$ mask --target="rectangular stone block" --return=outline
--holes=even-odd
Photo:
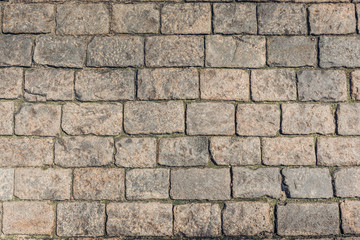
[[[22,68],[18,68],[15,67],[11,68],[1,68],[0,71],[0,83],[1,81],[0,90],[0,98],[7,99],[14,99],[18,98],[22,96],[22,88],[23,76],[23,72]]]
[[[33,40],[29,37],[25,36],[11,35],[0,35],[0,66],[25,66],[29,67],[32,63],[32,52]]]
[[[356,167],[350,167],[346,168],[341,168],[336,170],[334,174],[335,194],[338,197],[344,198],[347,197],[359,197],[360,195],[360,168]]]
[[[13,134],[14,116],[14,103],[12,102],[0,102],[0,135],[11,135]]]
[[[358,217],[360,214],[360,201],[346,200],[345,201],[340,203],[341,214],[342,220],[342,228],[345,234],[358,234],[360,233],[360,229]]]
[[[353,71],[351,74],[351,89],[352,99],[355,100],[360,101],[360,71]],[[1,73],[0,75],[1,77]]]
[[[337,111],[338,122],[338,133],[341,135],[360,135],[360,104],[358,103],[350,103],[348,104],[340,104]]]
[[[1,168],[0,171],[0,200],[2,201],[11,200],[13,199],[14,179],[14,169]],[[0,216],[1,218],[1,213]],[[1,223],[0,225],[1,227]]]

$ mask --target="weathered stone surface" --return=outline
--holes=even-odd
[[[310,137],[296,137],[292,138],[280,137],[275,138],[262,138],[262,160],[265,165],[316,165],[315,147],[315,143],[314,138]]]
[[[342,220],[342,228],[345,234],[359,234],[360,232],[360,225],[358,216],[360,215],[360,203],[359,201],[345,200],[344,202],[340,203],[341,214]]]
[[[138,98],[142,100],[150,100],[173,99],[193,99],[198,98],[199,94],[199,82],[198,71],[194,68],[185,68],[187,69],[179,68],[159,68],[157,69],[141,69],[138,73],[138,83],[137,81],[138,89]]]
[[[29,37],[25,36],[7,35],[0,35],[0,66],[31,66],[32,62],[32,52],[33,40]]]
[[[53,206],[46,202],[35,202],[37,201],[29,202],[18,201],[14,202],[4,202],[3,205],[3,230],[2,228],[4,234],[20,234],[47,235],[51,235],[55,226],[54,206]]]
[[[63,131],[70,135],[94,134],[97,135],[119,135],[122,131],[122,112],[123,108],[121,103],[77,103],[68,103],[63,106],[62,125]]]
[[[228,4],[221,3],[217,3],[213,5],[214,11],[214,33],[235,34],[246,33],[253,34],[257,34],[256,15],[256,5],[252,4],[244,4],[226,3]]]
[[[351,167],[353,168],[342,168],[336,171],[335,171],[334,175],[335,191],[335,195],[338,197],[359,197],[360,195],[360,168],[356,167]]]
[[[234,166],[245,165],[256,165],[261,164],[260,139],[258,138],[250,138],[228,137],[212,137],[210,140],[210,152],[213,159],[217,165],[230,165]]]
[[[113,148],[114,144],[112,138],[97,137],[93,136],[86,137],[68,137],[58,138],[55,143],[55,164],[64,167],[77,167],[98,166],[102,166],[107,165],[113,162]]]
[[[31,70],[25,71],[25,84],[24,88],[25,94],[25,99],[29,101],[42,101],[55,100],[55,101],[62,100],[60,101],[72,100],[74,96],[74,70],[54,69],[33,69]]]
[[[282,133],[287,134],[312,134],[316,133],[321,134],[329,134],[334,133],[335,127],[334,118],[329,105],[317,104],[282,104]]]
[[[109,25],[110,19],[108,10],[106,5],[102,3],[71,3],[67,4],[62,4],[57,6],[56,25],[56,32],[59,34],[70,34],[74,35],[89,34],[105,34],[109,32]]]
[[[67,202],[63,203],[59,203],[57,206],[57,234],[60,236],[100,236],[104,235],[105,223],[105,204],[96,202]]]
[[[10,5],[6,5],[4,9],[3,24],[3,31],[6,33],[48,33],[52,32],[55,26],[55,15],[54,6],[49,4],[14,4]]]
[[[75,90],[77,99],[83,101],[107,101],[130,100],[134,100],[135,84],[135,75],[134,71],[130,70],[122,70],[118,69],[116,70],[106,70],[102,71],[88,70],[83,70],[76,73]]]
[[[161,21],[162,22],[161,29],[162,34],[209,34],[211,31],[211,8],[210,4],[206,3],[190,3],[186,4],[168,4],[162,8]]]
[[[236,119],[237,123],[236,130],[237,134],[245,136],[275,136],[280,128],[280,110],[278,106],[273,104],[264,104],[260,105],[248,104],[237,104]]]
[[[206,66],[211,67],[249,67],[251,68],[262,67],[266,64],[266,59],[265,38],[262,36],[244,36],[240,35],[236,36],[231,36],[213,35],[211,36],[206,36]]]
[[[269,233],[274,231],[273,228],[273,224],[271,218],[271,211],[269,203],[257,202],[227,202],[223,211],[223,228],[224,234],[228,236],[249,235],[254,235],[267,232]]]
[[[69,169],[57,169],[51,168],[44,170],[37,168],[21,168],[15,170],[15,190],[14,195],[20,199],[33,200],[61,200],[70,199],[71,192],[72,178],[72,171]]]
[[[267,39],[268,49],[267,47],[268,57],[267,61],[270,66],[298,67],[305,66],[316,66],[317,62],[317,42],[315,37],[299,36],[294,36],[290,37],[286,36],[275,36]]]
[[[61,105],[43,104],[23,104],[15,115],[15,134],[20,135],[26,135],[49,136],[56,136],[60,131]]]
[[[203,37],[199,36],[151,36],[146,39],[145,52],[146,50],[145,61],[146,66],[151,67],[176,66],[180,67],[191,66],[203,66],[204,60],[204,42]]]
[[[249,101],[249,75],[246,71],[238,69],[203,69],[200,73],[200,85],[201,97],[202,99],[217,100],[226,100]]]
[[[201,203],[197,204],[193,203],[194,204],[190,204],[180,205],[174,206],[174,234],[182,234],[188,237],[212,237],[221,235],[221,210],[218,204],[205,203]]]
[[[341,101],[345,101],[347,98],[347,79],[346,75],[344,71],[332,70],[302,70],[297,73],[298,83],[298,88],[299,100],[304,101],[322,101],[326,102]]]
[[[19,98],[22,94],[23,71],[21,68],[17,68],[13,67],[15,68],[1,68],[0,71],[0,83],[1,81],[0,90],[0,98],[9,99],[14,99]]]
[[[0,102],[0,135],[12,135],[13,133],[13,128],[14,120],[13,122],[14,112],[14,103],[12,102]]]
[[[116,4],[112,6],[112,23],[111,27],[114,32],[121,33],[158,33],[160,25],[160,12],[158,6],[154,4]]]
[[[156,162],[156,146],[157,146],[155,138],[120,138],[116,140],[115,145],[116,147],[115,164],[121,167],[141,168],[148,167],[155,167],[157,163]]]
[[[351,73],[351,87],[352,99],[355,100],[360,101],[360,71],[355,71]],[[0,75],[1,77],[1,72]]]
[[[347,34],[356,32],[355,6],[354,4],[346,3],[341,4],[337,3],[338,4],[313,4],[308,8],[309,12],[309,18],[311,34]]]
[[[142,102],[129,102],[125,103],[124,112],[124,129],[126,133],[133,134],[160,134],[171,133],[184,132],[185,125],[184,120],[184,106],[182,102],[178,102],[174,101],[158,103],[154,102]]]
[[[165,199],[169,197],[169,181],[170,169],[163,169],[157,168],[159,169],[133,169],[126,172],[126,199]]]
[[[125,174],[123,169],[113,168],[83,168],[79,169],[75,169],[74,171],[73,190],[75,199],[92,200],[122,200],[124,197],[124,184]]]
[[[87,51],[87,66],[98,67],[112,67],[143,66],[144,62],[144,39],[139,36],[119,36],[107,37],[97,36],[89,43]]]
[[[254,101],[283,101],[296,100],[297,96],[296,83],[296,79],[294,70],[290,69],[268,69],[264,70],[260,69],[258,70],[252,70],[251,75],[251,96]]]
[[[122,235],[131,236],[168,236],[172,235],[172,218],[173,220],[172,211],[172,204],[162,203],[150,202],[148,203],[111,203],[107,205],[107,214],[108,218],[107,223],[107,233],[111,236],[124,236]]]
[[[340,233],[339,222],[339,208],[337,203],[288,203],[286,206],[277,206],[277,226],[278,234],[283,236],[302,235],[335,235]]]
[[[14,169],[7,169],[3,168],[1,169],[0,170],[0,200],[2,201],[11,200],[13,197],[14,179]]]
[[[353,103],[351,104],[340,104],[337,112],[338,122],[338,133],[341,135],[360,135],[360,104],[358,103]]]
[[[207,168],[203,169],[197,168],[190,168],[188,169],[175,169],[171,171],[171,185],[170,194],[172,199],[192,199],[223,200],[230,199],[230,172],[228,168],[215,169]]]

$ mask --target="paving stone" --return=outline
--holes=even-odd
[[[116,151],[115,160],[115,164],[120,167],[138,168],[151,167],[155,167],[157,163],[156,160],[156,146],[157,146],[155,138],[120,138],[115,140]]]
[[[0,170],[0,200],[2,201],[11,200],[13,197],[14,179],[14,169],[10,169],[2,168]],[[1,213],[0,216],[1,218]]]
[[[265,165],[275,165],[273,166],[282,165],[316,165],[315,146],[315,142],[313,137],[293,137],[289,138],[283,137],[279,137],[275,138],[262,138],[262,160]]]
[[[282,133],[287,134],[316,134],[314,133],[323,134],[331,134],[335,132],[335,127],[334,118],[329,105],[317,104],[282,104]]]
[[[345,234],[359,234],[360,232],[360,225],[358,215],[359,217],[360,211],[360,203],[359,201],[345,200],[346,201],[340,203],[341,214],[342,220],[342,228]]]
[[[75,90],[77,99],[83,101],[108,101],[129,100],[133,100],[135,92],[135,72],[131,70],[115,69],[117,70],[105,70],[101,71],[89,70],[83,70],[76,73]]]
[[[170,194],[172,199],[176,199],[209,200],[223,200],[230,199],[230,173],[229,169],[225,168],[217,169],[207,168],[203,169],[197,168],[190,168],[188,169],[175,169],[171,171],[171,185]]]
[[[151,202],[147,203],[138,203],[135,202],[131,203],[109,203],[107,206],[107,214],[108,218],[107,223],[107,232],[109,236],[124,236],[122,235],[131,236],[168,236],[172,235],[172,230],[173,226],[172,222],[173,218],[172,209],[172,204]]]
[[[3,33],[48,33],[53,32],[55,25],[55,12],[54,5],[46,4],[14,4],[10,5],[6,5],[4,9],[3,24]]]
[[[285,101],[296,100],[297,96],[296,83],[296,79],[294,70],[290,69],[268,69],[264,70],[260,69],[258,70],[252,70],[251,75],[251,96],[254,101]]]
[[[249,136],[275,136],[278,132],[280,128],[280,110],[278,106],[273,104],[264,104],[260,105],[248,104],[237,104],[236,119],[237,122],[236,131],[238,135]]]
[[[123,169],[113,168],[83,168],[74,170],[73,191],[74,199],[91,200],[120,200],[124,199],[124,184],[125,174]]]
[[[70,199],[71,192],[72,178],[72,171],[69,169],[59,169],[51,168],[43,170],[39,168],[21,168],[15,170],[15,190],[14,195],[19,198],[29,200],[63,200]]]
[[[69,34],[73,35],[90,34],[105,34],[109,32],[110,18],[108,9],[106,5],[102,3],[70,3],[68,4],[62,4],[57,6],[56,25],[56,30],[57,34]]]
[[[346,3],[341,4],[337,3],[338,4],[314,4],[308,7],[309,15],[309,19],[311,34],[347,34],[356,32],[355,6],[354,4]]]
[[[247,36],[239,35],[231,36],[214,35],[210,36],[206,36],[206,66],[211,67],[241,67],[254,68],[261,67],[265,66],[266,61],[266,57],[265,55],[266,51],[265,46],[266,42],[264,36]]]
[[[87,51],[87,66],[94,67],[126,67],[131,66],[136,67],[143,66],[144,62],[144,39],[139,36],[117,36],[109,37],[97,36],[89,43]]]
[[[151,67],[162,67],[166,66],[170,67],[173,66],[177,67],[196,66],[203,66],[204,60],[204,42],[203,37],[199,36],[151,36],[146,39],[145,50],[146,51],[145,58],[145,62],[146,66]]]
[[[219,3],[215,3],[213,6],[214,11],[213,15],[214,33],[233,34],[238,34],[242,33],[255,34],[257,33],[257,28],[256,6],[255,4],[251,4]]]
[[[286,36],[274,36],[267,39],[268,48],[267,49],[268,54],[267,63],[271,66],[298,67],[307,66],[317,66],[317,42],[315,37],[299,36],[294,36],[290,37]]]
[[[249,73],[243,70],[237,69],[203,69],[200,73],[200,85],[201,97],[202,99],[217,100],[225,100],[248,101],[249,99]]]
[[[125,103],[124,114],[124,129],[126,133],[133,134],[159,134],[183,132],[185,127],[184,120],[184,106],[182,102],[178,102],[174,101],[158,103],[154,102],[129,102]]]
[[[174,206],[174,233],[177,235],[183,234],[187,237],[212,237],[221,235],[221,210],[218,204],[204,203],[191,203],[193,204],[178,205]]]
[[[355,71],[351,73],[351,87],[352,99],[355,100],[360,101],[360,71]],[[0,75],[1,77],[1,72]]]
[[[25,66],[29,67],[32,63],[32,52],[33,40],[29,37],[25,36],[11,35],[0,35],[0,66]]]
[[[230,103],[212,102],[205,102],[201,103],[191,103],[187,105],[187,113],[186,118],[187,128],[186,130],[188,135],[233,135],[235,132],[235,110],[234,105]]]
[[[34,201],[30,202],[18,201],[13,202],[4,202],[3,205],[3,230],[2,228],[4,234],[19,234],[26,235],[24,234],[41,235],[51,235],[55,226],[54,206],[47,202],[40,202]]]
[[[73,100],[74,94],[74,70],[54,69],[39,69],[41,68],[25,71],[25,84],[24,88],[25,94],[25,99],[29,101],[60,101]]]
[[[133,169],[126,172],[126,199],[167,199],[169,196],[169,181],[170,169],[163,169],[157,168],[159,169]]]
[[[158,160],[159,164],[169,166],[196,166],[207,165],[209,161],[208,140],[204,137],[180,137],[178,138],[164,138],[160,139],[159,144],[159,153]]]
[[[247,165],[256,165],[261,164],[260,139],[258,138],[254,138],[224,137],[212,137],[210,140],[210,152],[213,159],[217,165],[230,165],[234,166]]]
[[[277,230],[279,235],[283,236],[306,235],[316,236],[317,235],[335,235],[340,233],[339,222],[339,207],[337,203],[288,203],[286,206],[277,206]]]
[[[14,103],[12,102],[0,102],[0,135],[12,135],[13,133],[13,128],[14,120],[13,122],[14,112]]]
[[[60,132],[61,105],[45,104],[23,104],[15,115],[15,135],[26,135],[49,136],[57,136]]]
[[[227,202],[224,209],[222,214],[223,224],[223,228],[224,234],[228,236],[249,235],[254,235],[262,233],[270,233],[274,231],[273,223],[271,219],[272,215],[270,206],[268,203],[258,202]]]
[[[105,223],[105,204],[97,202],[66,202],[57,204],[57,234],[60,236],[100,236],[104,235]]]
[[[63,131],[70,135],[94,134],[95,135],[119,135],[122,131],[122,112],[123,108],[121,103],[77,103],[68,103],[63,106],[62,127]]]
[[[199,82],[198,71],[194,68],[158,68],[156,69],[143,69],[139,70],[138,75],[137,83],[138,87],[137,91],[138,91],[137,95],[139,99],[144,100],[151,100],[174,99],[193,99],[198,98],[199,94]]]
[[[14,99],[18,98],[22,96],[22,88],[23,76],[23,72],[22,68],[18,68],[15,67],[11,68],[1,68],[0,71],[0,83],[1,81],[0,90],[0,98],[9,99]]]
[[[161,11],[161,32],[164,34],[209,34],[211,31],[211,8],[210,4],[206,3],[190,3],[184,4],[168,4],[163,7]]]
[[[335,171],[334,175],[335,191],[335,195],[338,197],[359,197],[360,195],[360,168],[356,167],[347,168],[341,168],[336,171]]]
[[[349,104],[340,104],[337,112],[338,120],[337,119],[338,125],[338,133],[341,135],[360,135],[360,104],[358,103],[351,103]]]
[[[68,137],[58,138],[55,143],[55,164],[64,167],[76,167],[99,166],[104,166],[109,164],[113,162],[113,145],[114,147],[113,139],[106,137],[86,136],[88,137]]]
[[[341,71],[333,70],[302,70],[297,73],[298,83],[298,88],[299,100],[304,101],[322,101],[326,102],[343,101],[347,100],[347,78],[345,72]]]

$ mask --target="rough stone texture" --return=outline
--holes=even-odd
[[[282,133],[287,134],[312,134],[316,133],[321,134],[329,134],[334,133],[335,127],[334,118],[329,105],[317,104],[293,104],[282,104]]]
[[[199,82],[198,71],[194,68],[179,69],[177,68],[160,68],[156,69],[141,69],[138,73],[138,77],[137,81],[138,87],[138,91],[137,95],[139,99],[144,100],[151,100],[174,99],[194,99],[198,97],[199,86]]]
[[[267,38],[267,44],[268,46],[267,51],[268,55],[267,62],[270,66],[299,67],[304,66],[316,66],[317,62],[317,42],[315,37],[299,36],[294,36],[290,37],[286,36],[275,36]]]
[[[264,197],[279,198],[282,196],[281,185],[281,179],[280,170],[277,168],[259,168],[255,170],[244,168],[237,167],[232,169],[233,184],[232,189],[233,197],[238,198],[255,198]]]
[[[12,102],[0,102],[0,135],[12,135],[13,133],[13,128],[14,120],[13,122],[14,110],[14,103]]]
[[[107,223],[107,233],[111,236],[121,236],[125,235],[130,236],[168,236],[172,235],[172,230],[173,226],[172,221],[173,217],[171,204],[163,203],[150,202],[148,203],[111,203],[107,205],[107,214],[108,218]]]
[[[228,137],[212,137],[210,140],[210,152],[213,159],[217,165],[230,165],[234,166],[247,165],[256,165],[261,164],[260,139],[258,138],[250,138]]]
[[[96,202],[66,202],[57,204],[57,234],[60,236],[100,236],[104,235],[105,223],[105,204]]]
[[[275,34],[294,35],[307,34],[307,28],[306,11],[305,4],[278,3],[263,3],[258,6],[257,13],[258,11],[258,22],[259,34]]]
[[[192,66],[203,66],[204,58],[204,42],[203,37],[199,36],[153,36],[146,39],[145,49],[146,53],[145,58],[145,62],[146,66],[151,67],[160,67],[169,66],[167,67],[175,66],[179,67]]]
[[[359,234],[360,232],[360,224],[358,216],[359,216],[360,212],[360,202],[358,201],[345,200],[345,201],[340,204],[341,213],[342,219],[342,228],[345,234]]]
[[[23,104],[15,115],[15,134],[20,135],[25,135],[48,136],[56,136],[60,131],[61,105],[45,104]]]
[[[338,120],[338,133],[341,135],[360,135],[360,104],[358,103],[353,103],[351,104],[340,104],[337,112]]]
[[[225,200],[230,199],[230,173],[229,169],[225,168],[219,169],[213,169],[209,168],[205,169],[195,168],[191,168],[187,169],[175,169],[171,171],[171,185],[170,194],[172,199],[196,199],[203,200],[201,199],[214,200]]]
[[[249,99],[249,75],[246,71],[237,69],[203,69],[200,73],[200,90],[202,99],[217,100],[225,100],[248,101]]]
[[[271,220],[271,211],[269,203],[257,202],[227,202],[224,209],[222,214],[223,224],[223,228],[224,234],[228,236],[249,235],[254,235],[262,233],[270,233],[274,231],[273,224]]]
[[[33,40],[29,37],[25,36],[7,35],[0,35],[0,66],[31,66],[32,62],[32,52]]]
[[[164,34],[209,34],[211,31],[211,8],[210,4],[206,3],[189,3],[187,4],[169,4],[164,6],[161,11],[161,32]]]
[[[339,222],[339,208],[337,203],[288,203],[286,206],[277,206],[277,224],[278,234],[283,236],[304,235],[325,235],[338,234],[340,233]]]
[[[174,206],[174,234],[182,234],[188,237],[213,237],[221,235],[221,210],[219,205],[208,203],[200,203],[196,204],[191,204],[180,205]]]
[[[351,73],[351,87],[352,99],[355,100],[360,101],[360,71],[355,71]],[[0,75],[1,77],[1,72]]]
[[[297,73],[298,83],[298,88],[299,100],[304,101],[321,101],[325,102],[344,101],[347,99],[347,79],[346,75],[344,71],[330,70],[327,71],[323,70],[302,70]]]
[[[0,200],[2,201],[11,200],[13,197],[14,179],[14,169],[7,169],[3,168],[1,169],[0,170]],[[0,216],[1,218],[1,213]]]
[[[315,142],[314,138],[310,137],[296,137],[292,138],[282,137],[275,138],[262,138],[262,160],[265,165],[316,165],[315,146]]]
[[[241,35],[233,36],[212,35],[210,36],[206,36],[206,66],[211,67],[246,67],[253,68],[262,67],[266,64],[266,59],[265,38],[262,36],[246,36]]]
[[[33,200],[63,200],[70,199],[72,180],[72,171],[69,169],[59,169],[51,168],[43,170],[39,168],[21,168],[15,170],[15,190],[14,195],[20,199]]]
[[[124,197],[124,184],[125,174],[123,169],[113,168],[83,168],[74,170],[73,191],[74,199],[91,200],[122,200]]]
[[[237,121],[236,131],[238,135],[249,136],[275,136],[280,128],[280,110],[277,105],[269,104],[256,105],[252,104],[238,104],[236,114],[236,123]]]
[[[208,140],[204,137],[182,137],[180,138],[164,138],[160,139],[159,144],[158,163],[162,165],[171,166],[205,166],[209,163]]]
[[[116,140],[115,145],[116,147],[115,164],[120,167],[144,168],[145,167],[156,167],[156,146],[157,146],[155,138],[121,138]]]
[[[113,148],[114,144],[112,138],[97,137],[93,136],[86,137],[64,137],[56,139],[55,146],[55,164],[64,167],[76,167],[99,166],[104,166],[109,164],[113,162]]]
[[[13,67],[15,68],[1,68],[0,71],[0,83],[1,81],[0,90],[0,98],[9,99],[14,99],[19,98],[22,94],[23,71],[21,68],[17,68]]]
[[[81,135],[85,134],[106,135],[119,135],[122,131],[122,114],[123,109],[122,104],[118,103],[104,103],[106,104],[98,103],[69,103],[63,106],[62,125],[63,131],[70,135]]]
[[[169,197],[169,181],[170,169],[133,169],[126,172],[126,199],[165,199]]]
[[[359,197],[360,195],[360,168],[356,167],[350,167],[348,168],[342,168],[335,171],[334,175],[335,191],[335,195],[338,197]]]
[[[296,100],[297,96],[295,72],[291,69],[270,69],[264,70],[252,70],[251,75],[251,96],[254,101],[283,101]]]

